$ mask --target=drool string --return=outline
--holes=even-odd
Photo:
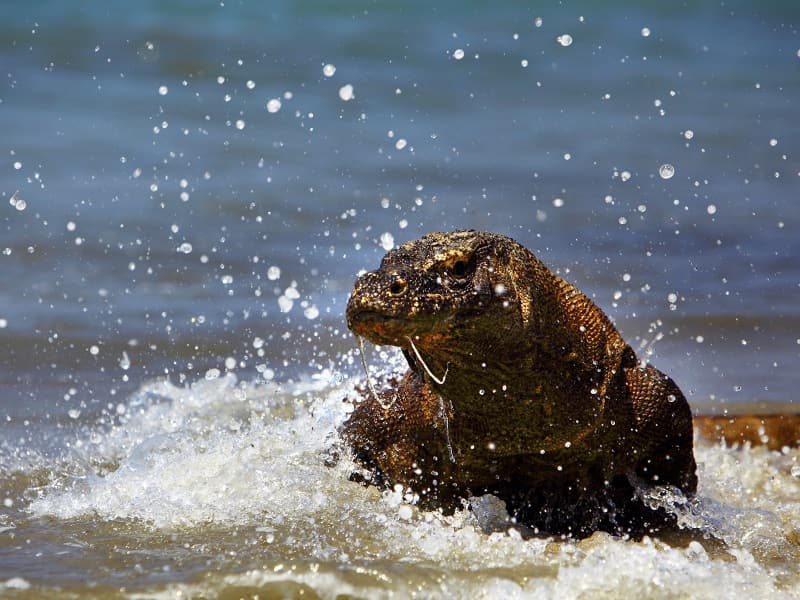
[[[449,369],[449,361],[447,364],[445,372],[441,378],[436,377],[432,372],[423,359],[410,336],[406,336],[417,359],[418,359],[426,373],[430,376],[433,381],[440,385],[444,385]]]
[[[445,407],[443,398],[439,395],[439,400],[440,408],[444,424],[446,440],[447,447],[450,461],[455,465],[456,461],[451,442],[449,427],[449,419],[447,411]],[[452,402],[451,405],[452,410]]]
[[[365,371],[366,383],[369,390],[374,399],[384,410],[388,411],[397,400],[397,393],[395,393],[391,401],[387,404],[382,402],[378,393],[375,388],[370,375],[364,348],[363,339],[361,336],[355,336],[358,342],[360,356],[362,365]]]
[[[439,396],[440,409],[444,424],[447,447],[450,461],[455,464],[456,460],[454,454],[451,441],[449,427],[449,417],[442,396]],[[447,364],[445,372],[441,378],[435,376],[422,358],[413,341],[410,336],[406,336],[417,359],[418,359],[426,373],[430,376],[433,381],[440,385],[444,385],[449,369],[449,361]]]

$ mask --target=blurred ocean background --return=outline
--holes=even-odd
[[[513,236],[606,310],[635,349],[678,381],[696,412],[797,410],[800,333],[800,2],[441,2],[118,0],[73,2],[4,0],[0,5],[0,501],[0,594],[120,594],[129,589],[214,596],[231,587],[258,589],[297,559],[287,591],[341,589],[370,598],[418,589],[424,598],[471,586],[489,596],[514,584],[524,593],[577,593],[589,581],[622,586],[602,567],[600,558],[640,568],[659,560],[678,586],[690,564],[689,593],[707,576],[710,594],[720,578],[745,590],[787,594],[797,582],[796,549],[751,547],[752,532],[773,525],[763,539],[800,537],[797,519],[747,522],[733,535],[708,527],[756,561],[716,562],[696,546],[684,551],[604,542],[597,564],[562,549],[561,561],[533,543],[506,537],[487,548],[478,528],[455,540],[451,524],[423,531],[397,519],[397,497],[367,500],[342,471],[301,472],[321,450],[349,384],[361,377],[342,312],[357,272],[376,267],[386,249],[433,230],[487,229]],[[741,524],[720,506],[756,489],[724,478],[767,471],[772,487],[760,511],[796,515],[797,455],[748,455],[745,467],[721,449],[705,458],[718,493],[708,519]],[[370,505],[389,529],[358,529]],[[212,456],[222,457],[216,475],[190,472]],[[256,448],[243,464],[239,451],[268,437],[275,446]],[[520,559],[526,583],[500,571]],[[357,537],[333,533],[347,513]],[[660,588],[643,575],[643,595],[657,597]],[[265,490],[286,485],[290,491],[265,503]],[[357,567],[372,574],[378,588],[363,587]],[[415,565],[410,573],[393,571],[388,560]],[[416,535],[430,536],[414,550],[401,550]],[[275,479],[248,479],[263,466]],[[461,558],[446,562],[444,549],[456,547]],[[224,522],[215,539],[204,526]],[[253,580],[225,579],[247,571]],[[481,572],[488,559],[499,571]]]

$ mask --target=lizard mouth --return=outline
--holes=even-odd
[[[436,315],[394,315],[371,308],[360,308],[356,309],[349,307],[347,313],[347,326],[357,336],[365,338],[373,344],[397,346],[409,350],[409,339],[416,341],[438,338],[443,335],[452,322],[452,316]]]
[[[382,345],[402,346],[406,337],[414,334],[414,327],[403,318],[393,317],[377,311],[369,310],[352,312],[347,315],[348,327],[356,336],[363,337],[375,344]]]
[[[421,342],[429,346],[432,340],[437,340],[433,343],[441,347],[446,347],[446,340],[429,331],[425,331],[418,323],[410,324],[408,320],[391,317],[375,311],[364,311],[358,313],[357,318],[353,315],[348,315],[348,325],[358,339],[363,357],[363,338],[376,345],[388,345],[400,347],[411,370],[418,374],[427,373],[431,380],[440,385],[445,383],[450,364],[446,365],[443,376],[436,376],[426,362],[417,346]]]

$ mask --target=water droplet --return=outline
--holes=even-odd
[[[383,249],[387,251],[391,250],[394,246],[394,238],[392,234],[388,232],[383,232],[380,237],[380,243]]]
[[[688,544],[686,549],[686,553],[689,558],[694,560],[701,559],[708,556],[706,552],[702,545],[698,541],[694,540]]]
[[[455,50],[454,50],[452,55],[455,60],[461,60],[464,58],[465,54],[464,50],[460,48]]]
[[[651,32],[649,28],[648,27],[644,27],[641,29],[641,33],[642,37],[649,37]]]
[[[3,318],[0,318],[0,329],[3,329],[7,327],[8,323],[7,319]]]
[[[158,90],[159,95],[164,96],[168,94],[168,87],[165,85],[163,85],[159,87]]]
[[[631,179],[631,174],[629,171],[625,170],[620,173],[620,177],[621,181],[625,182]]]
[[[292,299],[287,297],[286,295],[283,295],[278,298],[278,302],[279,308],[281,313],[287,313],[291,311],[294,303]]]
[[[272,281],[279,279],[281,275],[281,269],[277,266],[270,266],[267,271],[267,278]]]
[[[529,61],[526,59],[522,59],[521,61],[521,65],[523,68],[527,68],[529,64]]]
[[[191,244],[187,242],[184,242],[177,248],[177,252],[185,254],[189,254],[192,252],[193,248]]]
[[[407,144],[407,143],[406,139],[402,138],[398,139],[395,145],[395,146],[397,150],[401,150],[405,148]]]
[[[221,373],[219,369],[215,368],[210,368],[212,369],[207,370],[204,376],[206,380],[213,380],[219,378],[219,377]]]
[[[245,127],[245,121],[241,119],[240,119],[236,121],[235,125],[238,130],[243,130]]]
[[[336,69],[335,65],[329,63],[325,65],[324,64],[322,72],[325,77],[331,77],[335,74],[336,70]]]
[[[775,138],[773,138],[769,140],[769,145],[773,147],[777,145],[778,144],[778,140]]]
[[[558,42],[561,46],[566,47],[570,46],[573,42],[573,37],[569,34],[562,34],[556,38]]]
[[[156,44],[151,41],[146,41],[143,45],[138,48],[137,53],[138,55],[144,62],[149,63],[155,62],[159,56],[159,52]]]
[[[709,204],[706,209],[708,214],[711,215],[715,214],[717,211],[717,207],[713,204]]]
[[[266,105],[267,111],[270,113],[276,113],[280,110],[282,105],[280,99],[274,98],[268,101]]]
[[[563,207],[564,205],[564,200],[560,198],[554,198],[552,202],[553,206],[557,208]]]
[[[96,345],[92,345],[89,349],[89,351],[91,355],[96,356],[99,354],[99,347]]]
[[[667,163],[662,165],[659,169],[659,174],[662,179],[669,179],[673,177],[675,173],[675,168],[670,164]]]
[[[118,363],[121,369],[126,370],[130,369],[131,363],[131,362],[127,352],[123,351],[122,356]]]
[[[22,167],[22,163],[19,161],[15,161],[13,165],[14,169],[16,170],[20,170]]]
[[[338,93],[341,100],[346,101],[351,101],[354,97],[354,87],[350,84],[346,84],[340,88]]]
[[[23,199],[19,197],[19,192],[14,192],[11,196],[9,203],[16,209],[21,212],[27,208],[28,208],[28,203]]]
[[[246,87],[251,90],[255,88],[256,86],[255,82],[252,80],[248,80],[246,83]]]
[[[534,19],[534,23],[535,27],[539,28],[541,27],[543,23],[543,19],[541,17],[537,17]],[[798,50],[798,54],[800,57],[800,50]]]
[[[685,139],[689,140],[693,138],[694,137],[694,133],[693,130],[689,129],[688,129],[684,132],[683,136],[684,134]]]

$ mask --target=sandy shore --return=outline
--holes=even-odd
[[[773,450],[779,450],[784,447],[793,447],[800,446],[800,413],[787,413],[783,414],[713,415],[700,415],[694,417],[694,428],[696,436],[700,441],[708,443],[716,443],[723,440],[729,445],[749,443],[753,445],[764,445]]]

